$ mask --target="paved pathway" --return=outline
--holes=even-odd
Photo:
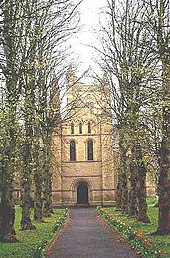
[[[60,236],[55,239],[52,245],[49,249],[48,254],[48,258],[140,258],[124,241],[120,239],[118,235],[97,217],[96,210],[93,208],[82,208],[76,209],[71,209],[69,222]]]

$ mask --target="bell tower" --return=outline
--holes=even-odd
[[[78,80],[73,71],[72,67],[70,66],[67,77],[67,114],[65,120],[62,124],[60,141],[61,145],[60,166],[59,170],[53,169],[53,175],[55,179],[53,183],[53,201],[55,205],[65,206],[88,205],[92,206],[101,205],[113,205],[115,200],[115,157],[113,132],[112,117],[110,110],[109,86],[106,74],[103,77],[101,83],[95,82],[92,84],[83,84]],[[54,137],[54,142],[57,142],[58,137],[57,133]],[[55,147],[53,151],[55,152]]]

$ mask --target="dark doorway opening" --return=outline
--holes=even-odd
[[[77,188],[77,204],[88,204],[88,188],[86,184],[87,183],[80,183]]]

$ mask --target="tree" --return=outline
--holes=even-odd
[[[1,44],[2,48],[0,58],[1,56],[0,68],[5,78],[5,82],[2,88],[2,110],[3,112],[1,116],[2,124],[3,126],[1,139],[2,153],[2,157],[1,184],[1,192],[0,217],[0,230],[1,234],[0,241],[6,241],[13,242],[17,241],[15,234],[14,228],[15,212],[13,196],[13,180],[17,156],[16,153],[17,143],[19,136],[17,133],[17,118],[18,120],[17,111],[18,113],[17,107],[20,97],[21,91],[20,86],[18,83],[21,71],[21,62],[19,50],[20,46],[20,41],[19,39],[22,35],[21,25],[17,19],[20,14],[20,5],[19,1],[3,1],[0,6],[1,10],[2,17],[0,30],[1,34]]]
[[[70,0],[57,3],[54,1],[41,3],[37,5],[37,3],[33,2],[31,7],[30,4],[27,13],[28,20],[26,23],[28,31],[27,35],[27,47],[28,49],[26,54],[27,62],[26,72],[24,75],[24,87],[28,90],[25,95],[25,102],[28,107],[24,108],[25,114],[25,126],[27,125],[26,120],[28,118],[28,124],[31,130],[31,135],[29,145],[31,152],[30,172],[28,174],[28,169],[24,171],[23,176],[29,180],[34,177],[35,194],[35,198],[34,202],[35,206],[34,212],[35,210],[34,216],[36,220],[41,220],[43,215],[50,216],[52,211],[52,189],[51,158],[51,140],[53,131],[56,123],[59,122],[59,117],[60,107],[53,111],[50,104],[54,95],[53,96],[54,81],[59,81],[61,69],[65,60],[65,56],[60,53],[64,47],[64,41],[70,36],[69,32],[74,33],[77,28],[77,19],[76,8],[78,3],[72,5]],[[29,217],[29,212],[31,203],[30,194],[27,195],[27,200],[22,200],[28,215],[26,218]],[[55,85],[58,96],[60,93],[58,90],[58,85]],[[26,194],[31,191],[31,188],[26,188]],[[75,18],[76,22],[74,25],[70,22]],[[26,220],[26,229],[27,227],[27,218]],[[33,106],[35,110],[31,110]],[[28,136],[26,136],[26,140],[28,140]]]
[[[148,93],[149,84],[154,77],[157,66],[157,61],[152,53],[150,43],[152,39],[145,27],[145,20],[143,19],[146,9],[140,2],[128,0],[125,3],[119,2],[113,1],[108,1],[108,17],[110,17],[110,23],[103,28],[105,36],[103,36],[103,62],[105,65],[104,69],[108,72],[110,78],[112,99],[113,99],[113,112],[116,116],[119,131],[124,130],[125,134],[122,139],[122,134],[119,135],[120,139],[126,142],[127,150],[130,155],[126,163],[126,167],[130,167],[128,173],[130,173],[130,200],[129,211],[131,215],[137,215],[138,219],[144,222],[149,222],[149,219],[147,215],[146,194],[146,173],[147,169],[145,163],[143,147],[143,135],[141,129],[141,116],[144,103],[148,102],[150,98],[154,93],[152,89]],[[122,182],[127,179],[119,177]],[[125,176],[128,176],[127,171]],[[117,184],[122,186],[122,183]],[[138,206],[136,209],[136,202]]]
[[[154,1],[144,1],[145,7],[146,5],[147,15],[148,27],[150,31],[154,44],[152,51],[158,58],[162,66],[162,137],[161,144],[159,152],[160,160],[160,171],[158,185],[159,207],[158,226],[157,230],[154,234],[170,234],[170,191],[169,193],[170,185],[170,44],[170,23],[169,19],[170,13],[170,4],[169,0],[156,0]]]
[[[11,1],[5,0],[1,2],[2,18],[0,22],[1,28],[1,43],[2,47],[1,54],[1,66],[2,72],[6,79],[2,93],[4,115],[1,116],[3,124],[2,144],[3,150],[3,168],[1,176],[2,182],[1,190],[2,194],[0,221],[1,241],[15,241],[13,225],[14,227],[15,212],[12,194],[13,190],[14,167],[16,159],[21,159],[17,153],[21,153],[22,171],[21,175],[22,195],[22,214],[21,229],[35,229],[30,218],[30,210],[32,202],[32,191],[34,186],[36,190],[35,209],[35,218],[41,221],[42,213],[42,191],[46,192],[44,200],[48,202],[51,207],[51,188],[50,153],[51,143],[50,141],[54,126],[59,116],[59,109],[55,110],[55,115],[50,108],[52,82],[56,77],[59,78],[65,59],[65,55],[60,54],[62,49],[65,48],[64,41],[68,39],[70,35],[76,31],[78,19],[76,10],[79,2],[73,3],[69,0],[57,2],[52,0],[50,1]],[[75,18],[75,24],[70,22]],[[18,134],[18,124],[19,126],[20,134]],[[20,148],[16,152],[16,147]]]

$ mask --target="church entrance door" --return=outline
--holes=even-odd
[[[86,183],[80,183],[77,187],[77,204],[88,204],[88,188]]]

